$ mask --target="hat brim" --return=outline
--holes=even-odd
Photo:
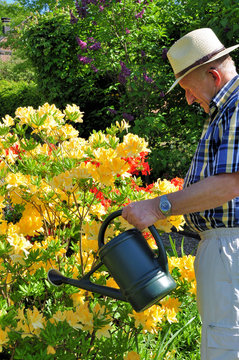
[[[209,60],[203,63],[192,68],[185,73],[185,74],[178,78],[176,80],[169,89],[166,93],[167,94],[181,81],[184,77],[196,69],[203,65],[211,62],[225,55],[226,55],[232,51],[239,47],[239,44],[230,47],[222,51],[213,57]]]

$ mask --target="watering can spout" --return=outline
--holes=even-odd
[[[51,284],[55,286],[59,286],[63,284],[68,284],[85,290],[93,292],[119,300],[123,301],[127,301],[119,289],[117,289],[101,285],[95,284],[90,281],[89,276],[103,264],[101,263],[96,267],[91,271],[91,272],[87,274],[81,279],[75,279],[66,277],[61,274],[58,270],[54,269],[49,270],[48,275],[48,280]]]

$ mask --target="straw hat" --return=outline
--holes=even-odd
[[[201,28],[193,31],[187,34],[174,43],[166,54],[172,67],[175,75],[177,79],[170,88],[168,92],[172,90],[176,86],[180,80],[192,71],[201,66],[205,64],[215,60],[225,55],[239,47],[239,45],[232,46],[226,49],[217,37],[213,31],[209,28]]]

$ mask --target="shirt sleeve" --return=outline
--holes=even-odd
[[[239,171],[239,100],[237,100],[233,105],[228,107],[223,117],[222,116],[221,128],[219,128],[219,137],[220,139],[218,148],[215,154],[213,167],[214,169],[214,174],[227,173],[231,173]]]

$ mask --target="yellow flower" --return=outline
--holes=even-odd
[[[42,217],[35,207],[34,207],[29,204],[29,205],[26,206],[24,212],[23,210],[22,216],[18,224],[20,230],[19,230],[24,236],[28,235],[33,237],[36,233],[36,232],[40,231],[43,225],[43,221]]]
[[[59,309],[53,316],[53,318],[54,320],[59,322],[60,321],[65,321],[66,319],[67,312],[66,310],[63,312],[62,313]]]
[[[72,181],[73,181],[73,177],[71,173],[68,171],[66,171],[54,177],[51,182],[52,189],[61,188],[67,191],[73,191],[74,187]]]
[[[81,293],[83,292],[81,291],[76,293],[75,293],[71,295],[71,297],[73,301],[73,306],[75,307],[84,303],[85,301],[84,302],[85,295]]]
[[[106,324],[96,331],[96,336],[99,340],[102,336],[109,338],[110,338],[111,334],[110,333],[111,327],[112,329],[111,324]]]
[[[171,322],[176,322],[178,321],[176,316],[179,310],[179,308],[181,304],[179,300],[174,298],[168,297],[169,298],[164,298],[161,302],[162,307],[165,309],[165,314],[168,321],[168,322],[173,323]]]
[[[14,233],[16,234],[9,235],[7,236],[7,240],[9,243],[13,248],[11,259],[15,262],[20,262],[21,264],[25,264],[24,263],[23,259],[29,254],[29,251],[28,251],[32,246],[32,244],[21,234],[20,234]]]
[[[197,292],[197,290],[196,281],[193,281],[190,283],[191,287],[189,290],[190,293],[196,296]]]
[[[156,221],[154,225],[155,225],[155,227],[161,231],[168,233],[171,231],[172,226],[173,226],[169,220],[169,218],[167,218],[160,220]]]
[[[53,347],[50,345],[48,345],[47,350],[47,354],[55,354],[56,352],[54,348],[55,347]]]
[[[180,280],[182,281],[186,281],[190,283],[191,288],[189,292],[196,295],[196,281],[194,269],[194,263],[195,257],[191,255],[186,255],[182,257],[169,257],[168,259],[169,269],[170,273],[175,267],[179,270],[180,274]]]
[[[93,154],[94,158],[100,162],[104,162],[107,159],[111,159],[116,158],[117,154],[115,150],[111,148],[110,149],[102,148],[98,148],[94,150],[93,149]]]
[[[110,278],[106,280],[106,286],[114,288],[119,288],[119,287],[115,280],[111,277]]]
[[[107,142],[107,138],[105,134],[103,134],[100,130],[99,132],[91,134],[88,140],[89,140],[89,144],[93,147],[97,146],[98,148],[100,144],[101,145],[102,145],[106,143]]]
[[[2,118],[3,122],[6,126],[13,126],[14,124],[14,120],[11,116],[7,115],[6,114],[5,118]]]
[[[104,206],[100,203],[97,203],[99,204],[92,205],[90,209],[90,214],[97,217],[97,218],[102,219],[102,215],[103,216],[106,214],[106,210]],[[96,232],[96,227],[95,230]]]
[[[0,233],[1,235],[5,235],[7,231],[8,226],[8,222],[4,220],[1,220],[0,223]]]
[[[8,173],[6,177],[5,181],[8,185],[7,187],[9,188],[13,186],[16,187],[20,185],[28,187],[31,183],[31,180],[29,175],[23,175],[22,173],[18,172],[14,173]]]
[[[149,152],[151,151],[147,148],[148,144],[143,138],[141,138],[134,134],[128,133],[130,134],[125,135],[123,139],[123,143],[121,143],[117,146],[116,150],[118,154],[118,156],[122,157],[126,157],[137,156],[142,152]]]
[[[82,250],[86,252],[94,251],[95,253],[98,249],[98,241],[96,236],[93,240],[93,238],[89,238],[88,236],[84,235],[82,237]]]
[[[183,226],[185,223],[184,217],[182,215],[178,215],[176,216],[171,216],[170,215],[169,220],[173,227],[174,226],[175,226],[177,230],[183,230]]]
[[[158,179],[154,184],[152,191],[153,191],[160,194],[161,195],[166,194],[177,191],[177,189],[174,184],[173,184],[169,181],[165,179],[164,180]]]
[[[8,168],[7,164],[3,161],[0,161],[0,170],[7,170]]]
[[[86,157],[86,155],[85,153],[88,147],[88,143],[86,140],[81,138],[74,137],[64,141],[63,142],[60,146],[59,144],[60,151],[61,149],[62,156],[81,160],[81,159]]]
[[[116,125],[119,129],[121,131],[125,130],[127,131],[131,126],[123,119],[120,124],[118,123],[120,122],[116,121]]]
[[[33,310],[29,309],[26,310],[26,313],[29,324],[30,331],[34,333],[38,334],[38,330],[44,328],[45,320],[43,317],[43,314],[39,312],[37,308],[34,305]]]
[[[82,326],[79,322],[79,316],[77,316],[77,315],[73,310],[69,310],[67,311],[66,312],[66,320],[70,326],[74,328],[75,329],[82,328]]]
[[[56,135],[60,138],[65,140],[71,138],[77,138],[79,134],[79,131],[77,130],[72,126],[68,124],[65,124],[65,125],[55,131],[52,135]]]
[[[0,327],[0,352],[2,352],[2,345],[5,345],[8,341],[9,340],[7,331],[6,330],[2,330]]]
[[[80,111],[80,110],[79,106],[75,105],[76,104],[70,105],[68,104],[65,110],[64,111],[65,114],[68,119],[76,123],[82,123],[83,121],[83,115],[84,113]]]
[[[93,315],[89,310],[89,308],[88,303],[84,302],[86,303],[80,304],[76,308],[75,316],[81,324],[80,327],[81,329],[92,332],[93,330]]]
[[[64,115],[59,109],[58,110],[54,104],[50,105],[47,103],[45,103],[45,104],[39,107],[37,111],[38,115],[41,117],[45,115],[46,114],[53,115],[56,120],[60,123],[63,123]]]
[[[119,175],[123,177],[130,176],[128,172],[129,168],[129,164],[122,159],[114,157],[112,157],[116,155],[114,152],[103,152],[103,157],[100,157],[99,162],[100,162],[100,166],[95,166],[94,164],[88,163],[87,166],[89,172],[94,179],[104,185],[108,186],[112,186],[114,185],[115,175]]]
[[[16,117],[20,119],[20,123],[18,124],[22,125],[25,124],[29,124],[31,121],[31,115],[35,114],[35,110],[31,106],[29,107],[20,107],[16,109],[15,113]]]
[[[165,309],[160,306],[155,305],[147,309],[143,312],[137,313],[133,310],[133,315],[131,315],[135,320],[135,326],[137,327],[141,325],[142,325],[144,333],[145,332],[156,333],[157,331],[158,324],[161,323],[164,318],[165,314]]]
[[[137,352],[133,351],[131,351],[122,359],[127,360],[140,360],[140,356]]]
[[[85,163],[81,163],[80,165],[71,171],[72,172],[72,176],[77,179],[89,178],[90,176],[90,174]]]
[[[32,336],[34,335],[39,336],[41,329],[45,327],[44,326],[46,322],[43,316],[38,310],[35,306],[34,306],[32,310],[31,309],[27,309],[25,315],[24,313],[24,309],[18,309],[18,312],[16,317],[18,320],[17,324],[16,331],[20,331],[23,332],[22,336],[23,338],[27,336]]]

